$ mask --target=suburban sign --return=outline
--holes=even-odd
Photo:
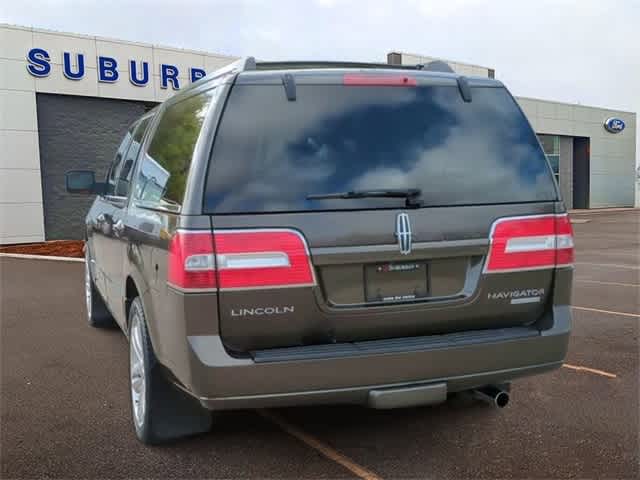
[[[50,55],[47,50],[40,48],[32,48],[27,55],[27,70],[34,77],[47,77],[51,72],[52,67]],[[63,52],[63,62],[62,67],[64,76],[68,79],[74,81],[80,81],[85,75],[85,54],[79,53]],[[99,82],[108,83],[114,83],[120,80],[120,67],[116,59],[108,56],[97,56],[97,77]],[[144,87],[150,82],[149,61],[128,60],[128,74],[130,82],[137,87]],[[163,63],[159,65],[160,87],[166,90],[170,85],[173,90],[180,90],[179,69],[174,65]],[[190,67],[188,76],[191,82],[195,82],[206,75],[205,69]]]
[[[619,133],[623,131],[625,127],[625,122],[621,119],[613,117],[609,117],[611,118],[606,119],[604,123],[604,127],[608,132],[613,133]]]

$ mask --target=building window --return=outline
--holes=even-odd
[[[551,166],[557,181],[559,181],[559,173],[560,151],[560,137],[556,135],[547,135],[539,134],[538,137],[543,148],[545,154]]]

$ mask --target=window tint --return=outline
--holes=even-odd
[[[348,191],[357,189],[420,188],[425,206],[499,203],[554,200],[556,193],[549,169],[534,133],[513,99],[504,88],[472,87],[473,101],[465,104],[456,86],[421,86],[413,88],[298,84],[296,101],[287,101],[281,86],[236,85],[231,92],[217,134],[208,175],[205,196],[205,211],[219,213],[323,210],[365,208],[396,208],[404,205],[404,199],[383,198],[338,200],[332,199],[306,200],[306,195]]]
[[[178,212],[183,200],[186,182],[195,146],[199,136],[205,116],[217,93],[217,89],[212,89],[169,106],[163,113],[147,150],[144,155],[134,187],[134,198],[140,203],[155,207],[167,208]]]
[[[153,116],[149,116],[140,120],[135,128],[129,147],[123,161],[121,162],[117,176],[117,182],[115,191],[115,195],[120,196],[127,196],[129,192],[129,188],[134,165],[138,156],[144,135]]]
[[[114,159],[109,169],[107,176],[107,185],[105,191],[106,195],[115,195],[116,186],[119,170],[123,159],[131,142],[133,134],[136,124],[134,124],[128,130],[117,151]]]

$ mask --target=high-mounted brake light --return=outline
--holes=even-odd
[[[362,86],[416,86],[417,82],[415,77],[395,75],[374,75],[352,74],[345,74],[343,78],[343,85]]]
[[[297,231],[284,229],[259,229],[257,230],[216,230],[213,235],[209,232],[201,231],[196,232],[178,231],[171,240],[168,281],[173,286],[186,290],[273,288],[296,286],[310,286],[315,284],[309,253],[304,239]]]
[[[573,262],[574,251],[573,234],[571,224],[567,213],[558,215],[548,215],[502,218],[495,221],[491,228],[489,253],[484,271],[487,273],[541,269],[565,266],[571,266]]]

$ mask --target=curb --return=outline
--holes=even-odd
[[[82,258],[54,256],[52,256],[25,254],[3,253],[0,253],[0,258],[12,258],[34,260],[62,261],[63,262],[74,262],[78,263],[80,262],[84,263],[86,261]]]

